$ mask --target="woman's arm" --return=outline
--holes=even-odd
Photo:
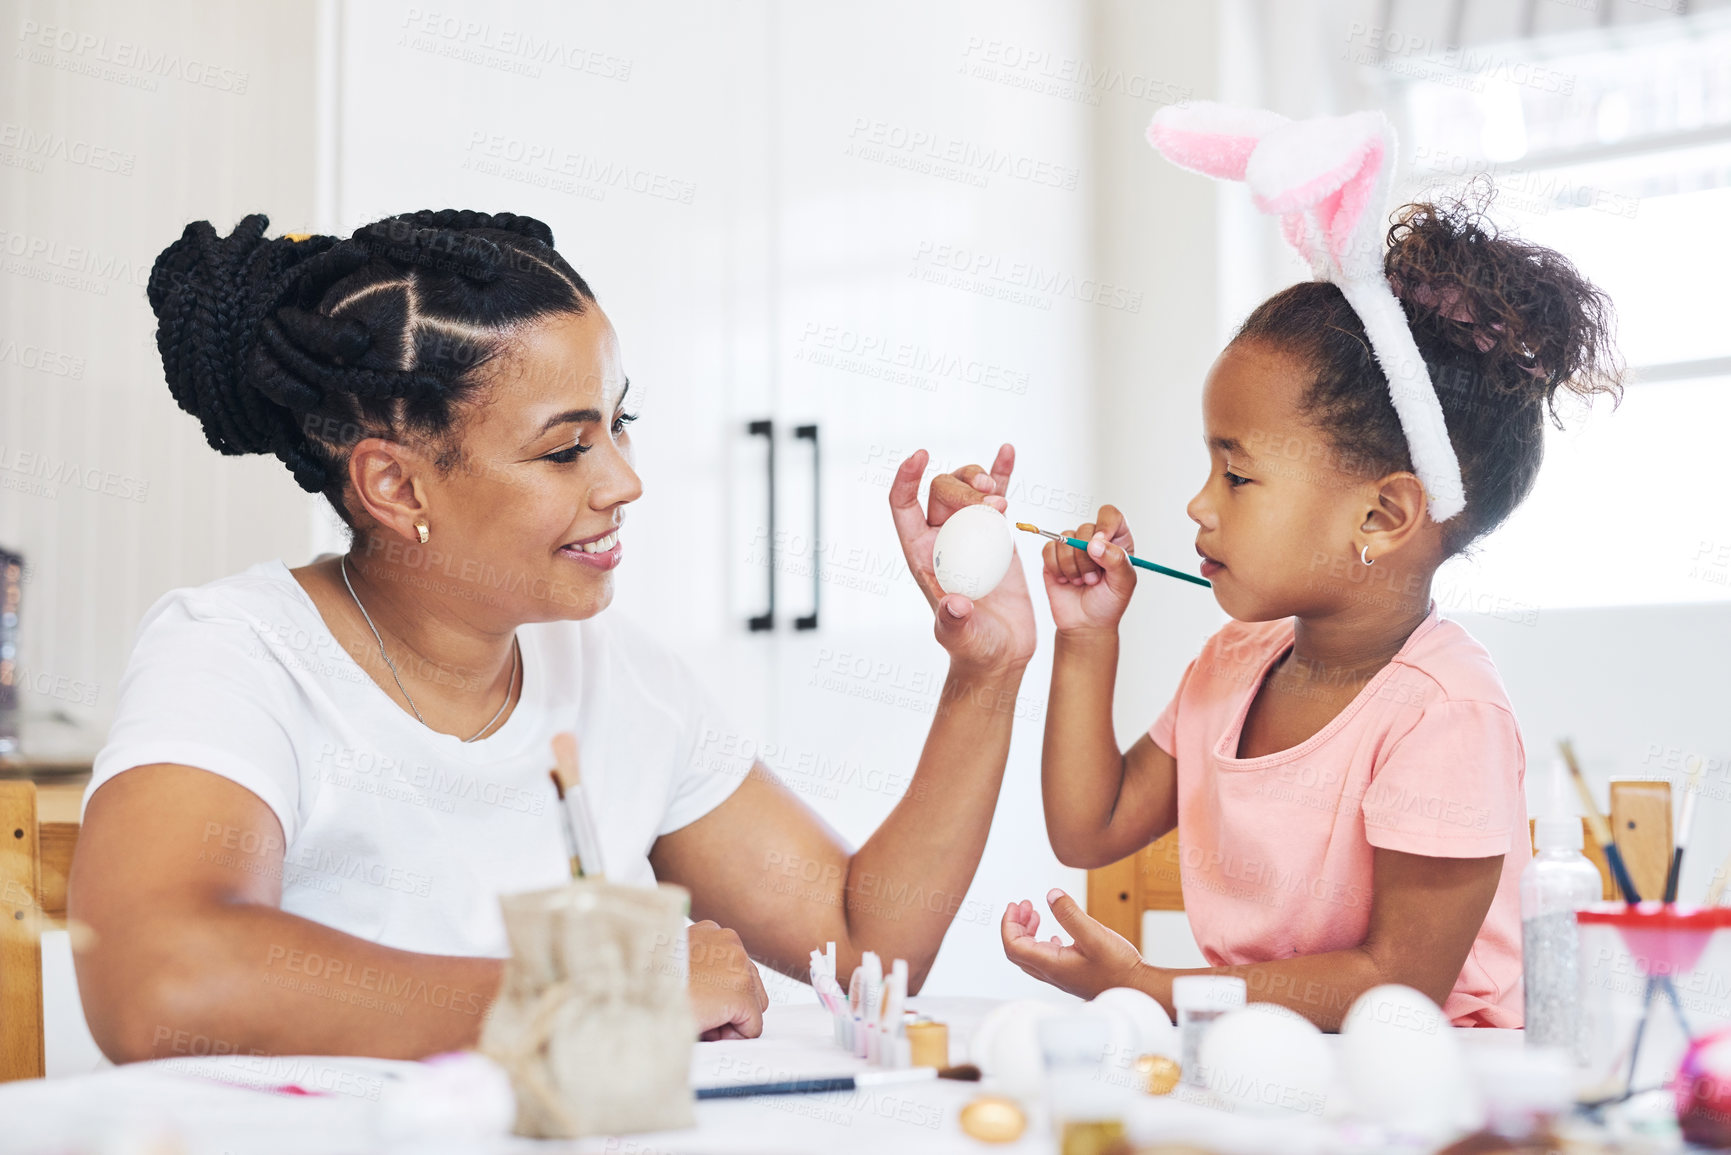
[[[415,954],[378,945],[279,909],[284,851],[281,823],[262,799],[221,775],[187,766],[164,764],[132,768],[99,787],[87,806],[69,885],[68,915],[93,931],[91,944],[74,955],[81,1000],[94,1040],[111,1060],[122,1062],[194,1053],[316,1053],[411,1058],[473,1045],[502,973],[499,959]]]
[[[337,1054],[410,1059],[474,1045],[502,977],[503,959],[423,954],[386,947],[280,910],[284,841],[278,818],[259,797],[221,775],[188,766],[163,764],[135,767],[99,787],[87,807],[69,886],[68,915],[92,930],[92,944],[74,955],[81,1000],[94,1040],[115,1063],[205,1053]],[[702,921],[688,930],[690,991],[698,1029],[706,1037],[754,1036],[768,998],[735,933]]]
[[[1148,992],[1173,1014],[1172,979],[1184,974],[1230,974],[1245,977],[1250,1000],[1278,1003],[1298,1012],[1325,1030],[1338,1030],[1346,1012],[1360,995],[1378,984],[1397,983],[1417,988],[1440,1006],[1452,991],[1494,898],[1501,877],[1503,856],[1450,859],[1378,849],[1373,852],[1373,891],[1368,932],[1363,943],[1353,948],[1247,965],[1182,970],[1146,966],[1134,946],[1086,914],[1070,897],[1055,890],[1048,898],[1054,916],[1075,941],[1069,945],[1037,940],[1039,918],[1028,903],[1012,904],[1003,917],[1005,953],[1027,972],[1085,999],[1113,986],[1132,986]]]
[[[811,950],[836,941],[838,974],[847,975],[865,950],[909,961],[911,991],[918,990],[968,889],[984,848],[1005,767],[1018,688],[1034,643],[1032,612],[1021,568],[1015,561],[998,589],[978,602],[941,592],[931,571],[931,542],[939,525],[961,505],[985,501],[1001,509],[1014,455],[1005,445],[989,474],[975,465],[933,479],[929,515],[918,506],[918,485],[926,460],[923,450],[902,464],[891,490],[891,505],[910,569],[934,610],[936,636],[951,656],[950,670],[909,790],[857,853],[761,765],[728,800],[695,823],[658,839],[650,858],[658,876],[691,889],[694,914],[739,930],[752,956],[789,975],[805,977]]]

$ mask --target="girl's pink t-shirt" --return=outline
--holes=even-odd
[[[1504,688],[1488,652],[1457,623],[1440,617],[1433,600],[1429,613],[1397,653],[1322,730],[1296,747],[1257,758],[1238,758],[1240,735],[1251,702],[1268,671],[1294,642],[1294,621],[1227,624],[1188,666],[1174,697],[1149,730],[1153,742],[1176,758],[1182,893],[1190,927],[1210,966],[1237,965],[1357,947],[1366,939],[1373,896],[1373,847],[1449,859],[1505,855],[1498,890],[1443,1011],[1458,1026],[1521,1027],[1523,1019],[1518,877],[1531,855],[1524,791],[1524,746]]]

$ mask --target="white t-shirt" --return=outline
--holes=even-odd
[[[109,779],[135,766],[173,762],[212,771],[252,791],[275,812],[283,831],[282,909],[383,945],[423,953],[501,957],[508,955],[498,896],[561,884],[570,874],[550,770],[552,734],[569,728],[578,736],[582,779],[592,807],[609,881],[652,883],[648,853],[657,837],[694,822],[728,797],[750,769],[750,760],[727,754],[740,743],[714,741],[731,732],[710,698],[678,658],[614,615],[519,626],[524,685],[517,705],[497,732],[471,743],[429,729],[396,702],[335,642],[314,604],[280,559],[201,586],[170,591],[142,619],[121,685],[116,720],[96,760],[83,805]],[[257,847],[208,822],[200,852],[241,864],[260,862]]]

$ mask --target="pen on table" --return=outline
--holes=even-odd
[[[1205,587],[1211,587],[1211,582],[1204,578],[1157,564],[1125,551],[1126,558],[1135,566]],[[1086,552],[1090,542],[1041,529],[1028,523],[1019,522],[1015,524],[1018,529],[1041,536]]]
[[[753,1084],[728,1085],[697,1088],[695,1094],[698,1100],[775,1095],[820,1093],[835,1091],[850,1091],[870,1087],[942,1079],[976,1082],[981,1077],[979,1068],[971,1064],[941,1069],[924,1067],[893,1070],[867,1071],[846,1075],[785,1080]]]

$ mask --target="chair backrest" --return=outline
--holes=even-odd
[[[1140,947],[1143,911],[1183,911],[1178,833],[1175,829],[1135,853],[1115,863],[1088,871],[1086,907],[1090,915]],[[1673,854],[1671,791],[1669,782],[1645,780],[1612,780],[1610,787],[1613,838],[1643,899],[1662,897]],[[1607,862],[1583,820],[1585,854],[1600,870],[1603,899],[1618,898]]]
[[[45,929],[65,926],[67,884],[79,831],[78,822],[38,822],[36,786],[28,780],[0,780],[0,1082],[44,1076],[45,1068],[40,934]]]

